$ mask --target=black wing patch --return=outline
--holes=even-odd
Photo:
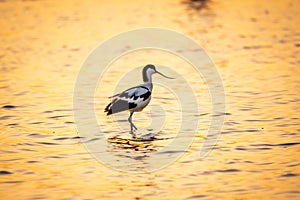
[[[141,95],[140,94],[140,98],[143,98],[143,102],[144,101],[149,98],[150,95],[151,97],[151,91],[147,88],[142,86],[142,88],[147,89],[147,92]]]

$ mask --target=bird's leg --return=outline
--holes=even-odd
[[[133,133],[133,127],[136,131],[137,129],[137,127],[133,124],[132,120],[132,116],[134,112],[135,111],[131,112],[130,111],[130,115],[128,119],[128,120],[130,124],[131,132],[132,135]]]

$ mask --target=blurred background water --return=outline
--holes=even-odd
[[[300,166],[299,155],[300,139],[299,106],[300,78],[300,60],[299,1],[281,0],[271,2],[266,0],[237,1],[239,0],[183,1],[178,0],[152,1],[141,0],[130,2],[121,0],[85,1],[34,1],[0,1],[1,24],[0,59],[0,86],[1,90],[0,109],[1,140],[0,155],[0,199],[191,199],[300,199],[299,184]],[[183,61],[160,52],[143,51],[127,56],[115,62],[103,81],[113,85],[104,89],[111,94],[116,79],[133,68],[149,62],[150,58],[161,64],[181,66],[177,71],[187,77],[199,100],[200,125],[193,143],[182,158],[168,167],[154,173],[131,174],[120,172],[103,165],[94,159],[85,149],[81,143],[74,123],[72,107],[73,88],[82,62],[99,43],[121,32],[142,27],[163,27],[180,32],[194,39],[204,47],[216,64],[223,81],[226,97],[226,119],[216,147],[205,159],[199,159],[199,150],[204,139],[210,117],[210,104],[209,95],[204,82],[185,68]],[[166,104],[166,112],[174,112],[165,131],[161,133],[162,137],[174,137],[172,131],[177,130],[175,101],[172,95],[160,99],[159,94],[165,92],[163,88],[157,87],[151,104]],[[111,143],[112,151],[126,151],[130,156],[141,151],[146,154],[160,146],[168,144],[169,140],[123,145],[119,140]],[[104,124],[114,126],[113,119],[103,117],[102,108],[108,101],[101,96],[101,88],[96,91],[98,117],[104,120]],[[137,125],[144,126],[150,123],[149,108],[135,118]],[[119,135],[112,132],[115,128],[108,131],[113,135]]]

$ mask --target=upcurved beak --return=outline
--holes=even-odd
[[[169,77],[157,71],[155,72],[166,78],[170,79],[174,79],[176,78]]]

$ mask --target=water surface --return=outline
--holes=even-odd
[[[0,1],[1,24],[0,59],[0,86],[1,90],[0,109],[1,140],[0,175],[0,195],[2,199],[195,199],[300,199],[299,186],[300,108],[299,104],[300,80],[299,56],[300,51],[299,12],[300,5],[298,1],[247,1],[210,1],[202,8],[178,1],[149,1],[141,0],[134,2],[118,1],[63,1]],[[199,152],[209,124],[211,109],[209,92],[204,81],[192,72],[186,62],[172,55],[151,51],[136,52],[121,58],[114,63],[102,81],[110,86],[96,89],[97,117],[107,128],[107,137],[113,139],[108,149],[114,152],[127,152],[129,159],[140,159],[141,163],[147,159],[147,153],[157,150],[171,141],[178,128],[179,108],[174,97],[161,87],[155,87],[152,104],[163,105],[170,117],[164,129],[157,136],[160,140],[124,143],[122,139],[130,136],[125,133],[121,134],[113,118],[106,118],[101,110],[107,102],[119,78],[128,71],[149,62],[158,63],[168,66],[177,66],[178,73],[187,78],[199,101],[200,124],[193,143],[186,151],[183,157],[165,169],[152,173],[130,174],[117,171],[96,161],[85,149],[77,132],[73,117],[72,103],[73,87],[82,62],[99,43],[120,32],[145,26],[150,27],[162,27],[176,30],[193,38],[204,47],[218,67],[226,94],[226,119],[216,147],[205,159],[199,159]],[[135,117],[136,125],[144,128],[152,122],[149,116],[150,107]],[[164,100],[159,94],[167,95]]]

